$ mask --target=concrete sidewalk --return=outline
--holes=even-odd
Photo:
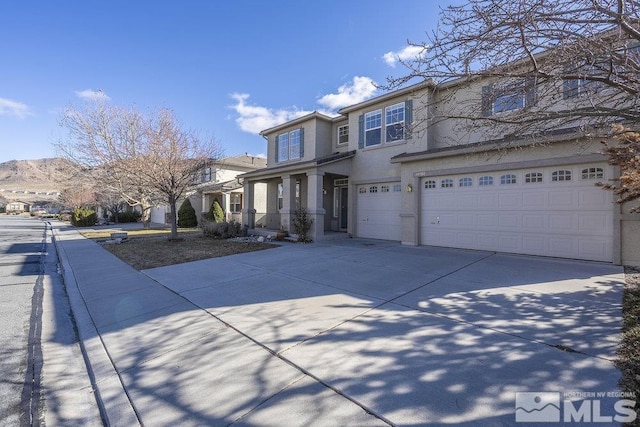
[[[619,336],[622,269],[611,265],[426,247],[412,248],[395,243],[354,239],[319,244],[295,245],[138,272],[71,228],[56,228],[55,235],[71,302],[105,419],[112,425],[423,425],[432,424],[511,425],[515,420],[515,392],[617,391],[618,374],[612,362]],[[612,413],[613,401],[602,402],[602,413]]]

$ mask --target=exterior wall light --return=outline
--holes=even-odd
[[[406,190],[408,191],[406,192],[411,192],[413,191],[413,187],[412,184],[407,184]]]

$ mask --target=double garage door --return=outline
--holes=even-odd
[[[589,164],[472,174],[439,176],[423,178],[421,188],[421,244],[430,245],[602,261],[612,262],[613,234],[613,213],[611,193],[595,186],[596,182],[608,180],[606,164]]]

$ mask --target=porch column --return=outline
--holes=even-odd
[[[246,179],[244,179],[243,194],[244,201],[242,211],[242,224],[247,226],[252,229],[255,227],[255,217],[256,211],[254,207],[254,198],[255,184]]]
[[[310,218],[313,222],[310,232],[310,238],[314,241],[322,240],[324,236],[324,217],[326,213],[323,204],[323,184],[324,172],[314,171],[307,173],[307,179],[308,183],[307,188],[307,210]]]
[[[282,209],[280,209],[280,226],[289,232],[292,232],[291,227],[291,218],[296,208],[296,179],[290,175],[286,175],[282,177],[283,191],[283,198]]]

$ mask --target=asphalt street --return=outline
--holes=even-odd
[[[96,421],[101,422],[73,322],[65,289],[58,270],[58,261],[51,235],[49,224],[41,220],[25,217],[0,216],[0,325],[0,422],[0,426],[65,425]]]

